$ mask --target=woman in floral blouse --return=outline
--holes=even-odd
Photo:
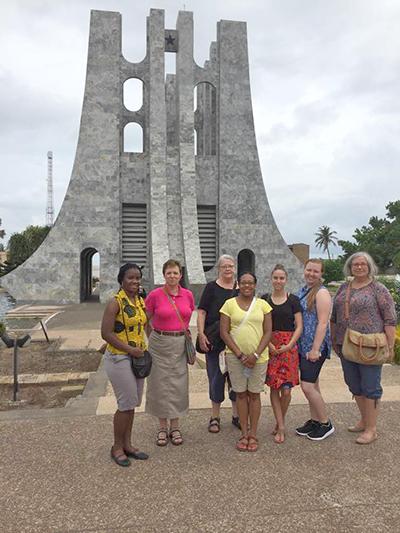
[[[361,433],[355,441],[359,444],[369,444],[377,438],[376,423],[377,425],[378,401],[382,395],[381,379],[382,365],[366,365],[352,362],[345,359],[342,353],[342,348],[345,332],[347,327],[364,334],[385,332],[390,352],[393,353],[396,321],[396,315],[394,301],[386,287],[374,279],[377,272],[377,268],[372,258],[366,252],[357,252],[348,258],[344,267],[344,276],[352,276],[352,280],[343,284],[339,289],[335,297],[331,322],[332,340],[335,351],[339,356],[341,360],[345,381],[354,397],[360,412],[360,421],[347,429],[351,432]],[[345,305],[347,288],[350,283],[349,320],[345,319]]]

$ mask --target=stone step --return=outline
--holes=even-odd
[[[337,357],[332,357],[332,359],[326,362],[321,372],[320,379],[321,388],[324,398],[327,403],[346,403],[352,401],[352,396],[343,380],[343,375],[340,363]],[[207,374],[204,369],[197,367],[189,367],[189,383],[190,409],[207,409],[211,406],[208,394],[208,383]],[[384,390],[383,401],[400,401],[400,366],[392,365],[384,365],[382,377],[382,383]],[[112,414],[116,409],[116,403],[112,388],[110,383],[108,383],[105,395],[99,398],[97,410],[97,414]],[[307,402],[302,392],[300,387],[295,387],[292,392],[292,404],[297,405],[307,404]],[[268,386],[266,386],[265,391],[261,396],[262,405],[270,405]],[[226,399],[222,407],[230,407],[230,402]],[[144,402],[137,410],[140,412],[144,411]],[[144,397],[145,399],[146,387],[145,384]]]

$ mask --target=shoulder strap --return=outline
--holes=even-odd
[[[235,333],[237,334],[240,329],[245,323],[247,321],[250,314],[253,308],[256,301],[256,297],[253,297],[253,299],[249,307],[244,316],[239,324],[235,329]],[[231,336],[233,336],[233,331],[231,331]]]
[[[300,297],[299,298],[300,301],[304,299],[309,293],[312,289],[312,287],[308,288],[306,292]]]
[[[180,313],[175,303],[170,296],[168,292],[164,287],[163,290],[167,297],[171,305],[175,311],[183,327],[183,330],[186,331],[187,329]]]
[[[348,321],[350,316],[350,296],[351,286],[351,282],[348,282],[347,288],[346,289],[345,304],[344,317],[346,321]]]

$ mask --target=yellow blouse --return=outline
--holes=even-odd
[[[147,317],[145,311],[145,304],[143,298],[136,295],[133,301],[129,298],[123,289],[121,288],[115,297],[119,305],[119,311],[115,319],[114,328],[114,332],[121,341],[135,347],[145,350],[147,346],[144,327],[147,321]],[[109,343],[107,343],[107,350],[113,354],[126,355],[126,352],[119,350]]]

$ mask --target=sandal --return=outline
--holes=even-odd
[[[131,465],[131,462],[122,450],[121,451],[118,455],[114,455],[113,448],[111,448],[110,454],[113,461],[119,466],[123,467],[127,467]]]
[[[219,433],[220,431],[220,418],[218,417],[211,417],[208,426],[208,431],[211,433]]]
[[[248,443],[247,450],[250,452],[256,452],[258,449],[258,440],[255,436],[249,435],[248,436]]]
[[[166,446],[168,443],[168,430],[165,428],[160,428],[157,434],[156,441],[156,445],[162,447]]]
[[[248,449],[248,438],[246,435],[242,435],[239,439],[236,444],[236,449],[241,452],[247,451]]]
[[[179,429],[172,429],[169,434],[169,438],[170,438],[172,444],[176,446],[181,445],[183,442],[183,440],[181,432]]]

